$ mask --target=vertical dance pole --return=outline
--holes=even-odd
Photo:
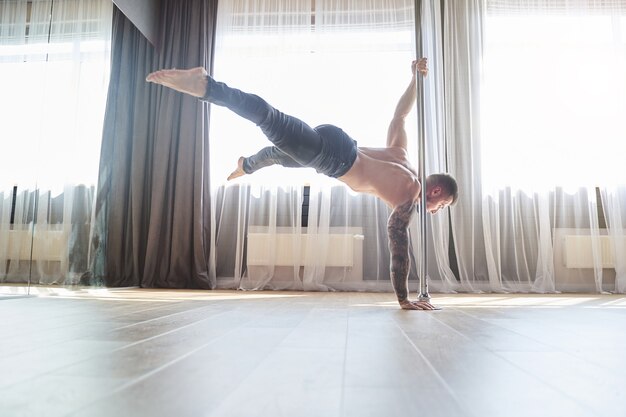
[[[420,287],[418,300],[430,302],[430,296],[428,290],[427,263],[427,237],[426,189],[425,183],[426,175],[425,141],[424,110],[424,76],[418,71],[416,75],[417,77],[416,87],[417,91],[417,108],[419,168],[419,175],[422,188],[420,202],[420,235],[421,261],[419,265],[419,275]],[[415,0],[414,6],[415,14],[415,33],[416,55],[418,59],[422,57],[421,7],[421,0]]]

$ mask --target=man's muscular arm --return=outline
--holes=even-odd
[[[434,308],[430,303],[421,301],[413,302],[408,299],[408,278],[410,265],[409,252],[408,226],[415,211],[416,204],[413,200],[396,207],[393,211],[388,221],[388,234],[391,263],[390,267],[392,284],[400,305],[403,309],[424,310],[433,310]]]
[[[407,150],[407,136],[405,128],[405,120],[415,104],[417,96],[417,91],[416,87],[417,79],[416,75],[418,71],[425,77],[428,71],[427,58],[421,58],[413,61],[411,66],[412,72],[412,77],[410,82],[405,91],[400,98],[389,126],[387,136],[387,147],[398,147]]]

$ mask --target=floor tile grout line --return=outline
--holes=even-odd
[[[164,307],[172,304],[164,304],[161,306],[155,307],[147,309],[145,309],[130,313],[124,313],[117,315],[116,315],[111,318],[118,318],[123,317],[129,314],[134,314],[138,312],[140,312],[149,311],[153,309],[157,309],[161,307]],[[79,323],[73,323],[71,324],[63,324],[52,328],[48,327],[49,330],[55,330],[62,329],[74,326]],[[65,314],[59,317],[71,316],[73,314]],[[52,299],[56,299],[53,297],[42,297],[40,298]],[[81,322],[82,325],[85,322]],[[36,297],[34,298],[38,298],[40,297]],[[88,301],[92,301],[94,300],[90,300]],[[16,335],[19,336],[20,334]]]
[[[426,356],[410,338],[408,335],[395,319],[391,319],[400,331],[404,337],[426,364],[442,387],[445,389],[455,402],[461,409],[466,409],[466,405],[460,400],[452,388],[445,380],[432,363]],[[470,415],[474,415],[473,413]]]
[[[30,349],[23,349],[18,352],[7,354],[3,354],[3,358],[5,358],[30,352],[34,352],[41,349],[38,347]],[[165,304],[162,306],[140,310],[136,312],[129,313],[125,313],[118,315],[112,317],[114,318],[120,318],[130,314],[134,314],[138,312],[143,312],[152,310],[167,306],[169,304]],[[67,325],[63,325],[47,330],[59,331],[57,330],[71,328],[77,326],[78,323],[75,323]],[[69,338],[51,344],[47,344],[46,347],[61,345],[70,341],[77,340],[74,338]],[[122,329],[124,326],[123,327],[115,328],[108,330],[107,333]],[[162,317],[167,317],[166,315]],[[21,336],[20,334],[16,336]]]
[[[349,336],[350,324],[351,308],[347,308],[345,330],[345,338],[343,360],[342,372],[341,381],[341,391],[339,412],[339,416],[341,417],[345,416],[345,403],[346,387],[345,380],[346,382],[347,362],[348,354]]]
[[[99,357],[112,352],[116,352],[139,345],[139,344],[153,340],[166,335],[174,333],[178,331],[215,318],[225,314],[237,311],[240,308],[236,307],[230,310],[219,312],[215,315],[196,321],[187,325],[178,327],[169,331],[133,342],[110,350],[105,353],[100,353],[70,364],[75,365],[92,360]],[[19,382],[20,384],[28,382],[28,381],[56,371],[64,367],[52,369],[40,374],[27,378]],[[277,310],[282,306],[278,306],[271,309],[272,310]],[[111,329],[110,332],[115,331],[115,329]],[[292,300],[289,304],[293,304]]]
[[[198,347],[193,349],[189,352],[166,363],[132,380],[127,382],[116,388],[82,406],[78,409],[71,411],[67,416],[74,415],[81,410],[86,408],[104,399],[133,386],[179,362],[220,340],[233,332],[254,322],[262,319],[258,317],[253,317],[234,328],[226,332],[204,344]],[[286,307],[284,305],[280,305],[265,311],[267,312],[263,317],[264,318],[272,312]],[[261,361],[255,365],[255,370],[263,362]],[[237,309],[228,311],[230,312],[239,310]],[[288,303],[293,305],[293,300]],[[247,378],[245,378],[239,383],[242,383]],[[221,401],[222,403],[225,399],[224,397]]]
[[[298,323],[298,325],[305,321],[306,317],[310,315],[312,310],[316,309],[316,305],[311,305],[306,313]],[[282,309],[285,309],[291,305],[295,304],[297,300],[290,300],[287,305],[280,305],[273,309],[274,311]],[[274,348],[278,347],[280,344],[294,332],[297,326],[294,326],[282,339]],[[230,393],[220,400],[220,403],[224,403],[230,396],[234,395],[235,389],[233,389]],[[256,364],[253,369],[258,369],[268,357],[266,356]],[[250,378],[251,372],[239,382],[238,387]],[[213,410],[210,414],[209,414],[204,417],[210,417],[217,411]],[[256,319],[257,321],[260,319]]]
[[[186,329],[207,321],[212,320],[225,314],[232,312],[234,310],[229,310],[227,311],[223,311],[209,317],[204,318],[185,325],[181,325],[173,329],[139,340],[117,348],[111,350],[110,352],[115,352],[139,345],[146,342],[152,341],[164,336],[170,335],[179,331],[180,330]]]
[[[232,329],[221,335],[200,346],[195,348],[188,352],[162,365],[147,372],[136,378],[121,385],[83,405],[79,408],[72,411],[65,415],[74,415],[81,410],[86,408],[104,399],[133,386],[179,362],[207,347],[239,328],[239,327]]]
[[[188,312],[196,312],[199,310],[215,308],[216,306],[212,304],[206,305],[178,312],[172,313],[157,317],[140,321],[132,324],[126,325],[112,329],[111,331],[126,329],[142,324],[148,323],[162,319],[172,317],[180,314],[184,314]]]
[[[51,369],[45,372],[30,377],[18,382],[19,384],[26,383],[31,380],[38,378],[45,375],[53,373],[58,370],[69,366],[73,366],[82,363],[97,359],[97,358],[113,352],[117,352],[158,338],[159,337],[171,334],[181,329],[186,328],[213,318],[217,317],[236,310],[229,310],[215,315],[175,329],[153,336],[112,349],[104,353],[99,353],[71,364],[72,365],[66,365],[59,368]]]
[[[503,329],[513,334],[532,340],[532,341],[549,348],[556,348],[549,344],[528,336],[522,334],[516,331],[507,328],[496,323],[486,321],[468,312],[461,308],[456,307],[453,309],[473,319],[488,323],[489,325]],[[459,332],[451,326],[446,323],[439,320],[439,322],[445,325],[449,328],[461,334],[463,333]],[[487,350],[492,351],[491,349],[487,349],[485,346],[481,345],[481,346],[486,348]],[[465,335],[462,336],[466,337]]]
[[[578,402],[576,398],[571,396],[570,394],[562,390],[548,381],[535,375],[511,361],[505,357],[498,351],[490,349],[479,343],[478,343],[453,327],[437,318],[437,321],[469,341],[476,344],[482,348],[503,360],[526,375],[561,394],[565,397],[573,401],[578,406],[587,411],[594,413],[597,411],[584,404]],[[452,309],[473,318],[481,321],[485,321],[466,312],[459,308],[454,308]],[[559,349],[559,354],[567,353],[560,350]],[[489,323],[497,327],[502,327],[495,324]],[[536,339],[528,338],[534,341]],[[511,331],[514,333],[519,334],[518,333]]]
[[[535,342],[541,344],[554,350],[558,351],[559,354],[564,354],[578,360],[588,361],[585,358],[577,355],[571,351],[563,350],[554,345],[537,340],[536,338],[525,335],[514,330],[509,329],[496,323],[488,322],[491,325],[508,331],[519,336],[526,338]],[[608,371],[612,371],[612,368],[596,364],[597,363],[589,362],[592,365],[600,369]],[[485,321],[465,311],[459,310],[459,312],[477,320]],[[498,351],[489,349],[488,350],[492,352],[497,353]],[[451,329],[455,330],[455,329],[448,325]]]
[[[152,336],[131,343],[112,350],[109,352],[114,352],[126,349],[127,348],[139,345],[139,344],[154,340],[160,337],[172,334],[184,329],[212,320],[225,314],[231,313],[240,310],[238,307],[232,308],[234,309],[224,311],[220,311],[213,315],[193,322],[188,324],[179,326],[174,329]],[[277,307],[271,310],[279,309]]]

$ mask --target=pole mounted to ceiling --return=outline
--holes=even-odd
[[[427,235],[426,188],[425,179],[427,178],[426,171],[425,123],[424,110],[424,76],[418,71],[416,75],[417,77],[416,87],[417,91],[417,115],[418,149],[419,157],[418,159],[419,167],[418,171],[421,185],[421,195],[419,208],[420,222],[420,238],[421,260],[419,263],[419,280],[420,286],[418,299],[421,301],[430,301],[430,297],[428,289],[427,262]],[[416,59],[423,57],[423,53],[421,15],[422,0],[415,0],[414,4],[415,18],[415,35]]]

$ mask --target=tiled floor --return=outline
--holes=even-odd
[[[433,312],[400,311],[391,294],[369,293],[317,293],[143,290],[139,289],[78,291],[34,288],[38,297],[0,299],[0,416],[79,416],[126,417],[269,416],[273,417],[422,416],[528,417],[533,416],[626,416],[626,297],[613,295],[433,295],[433,302],[444,309]]]

